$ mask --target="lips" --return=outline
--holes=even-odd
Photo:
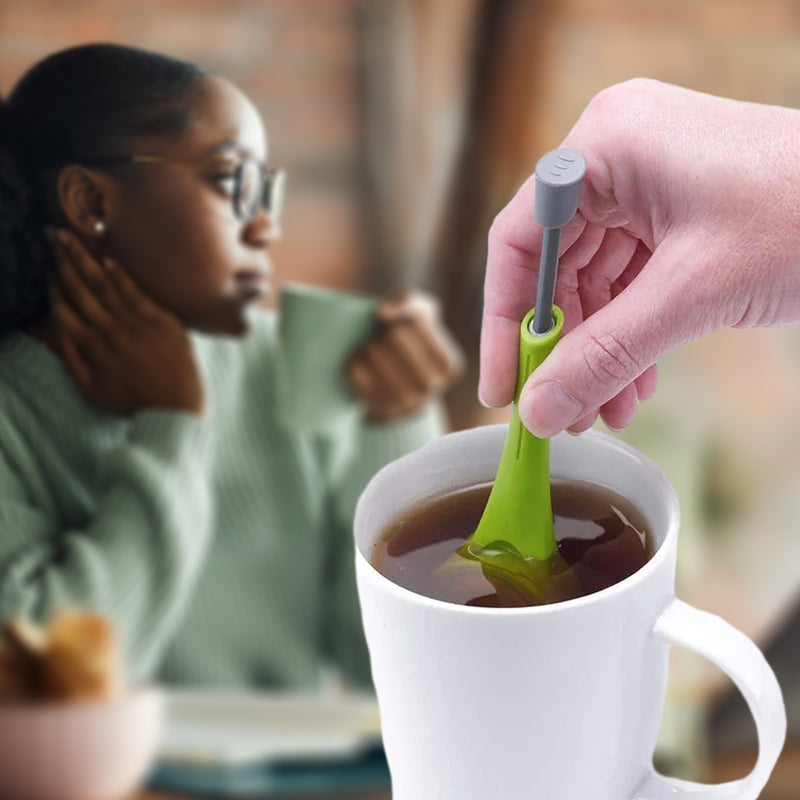
[[[255,299],[264,295],[269,291],[269,273],[265,270],[245,270],[235,274],[234,279],[238,294],[246,299]]]

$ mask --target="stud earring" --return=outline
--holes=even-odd
[[[105,233],[106,229],[106,224],[101,220],[96,220],[93,224],[93,230],[96,234],[101,235]]]

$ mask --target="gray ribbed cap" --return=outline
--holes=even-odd
[[[546,228],[559,228],[566,224],[575,214],[579,203],[583,179],[586,172],[586,162],[581,153],[570,148],[560,148],[547,153],[538,162],[535,169],[536,192],[535,197],[535,216],[536,222]]]

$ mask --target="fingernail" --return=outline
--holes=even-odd
[[[577,421],[581,417],[582,407],[578,402],[567,394],[560,384],[552,380],[547,380],[526,390],[523,394],[520,410],[523,422],[530,431],[540,438],[548,438],[553,436]]]
[[[479,387],[478,392],[478,400],[481,405],[486,408],[491,409],[496,409],[503,408],[507,404],[493,404],[486,401],[483,396],[481,389]]]
[[[70,243],[70,236],[68,232],[62,229],[56,229],[56,235],[61,242],[66,245]]]
[[[479,401],[482,406],[488,409],[499,409],[505,406],[501,404],[492,404],[485,401],[479,395],[478,398]]]
[[[116,263],[110,258],[107,257],[103,259],[103,263],[107,270],[112,271],[116,268]]]
[[[381,322],[388,324],[412,319],[412,317],[406,308],[390,307],[381,307],[378,312],[378,316]]]

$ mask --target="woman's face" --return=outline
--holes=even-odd
[[[248,331],[247,309],[266,293],[270,262],[266,251],[277,232],[263,210],[247,223],[237,219],[232,202],[233,172],[237,161],[246,156],[266,160],[266,136],[260,116],[249,100],[234,86],[221,78],[203,78],[202,88],[192,106],[187,127],[179,139],[156,138],[138,141],[130,154],[203,161],[195,165],[160,163],[135,164],[126,168],[132,178],[118,184],[119,192],[109,206],[104,244],[107,254],[117,259],[149,297],[174,314],[189,328],[212,334],[242,335]]]

